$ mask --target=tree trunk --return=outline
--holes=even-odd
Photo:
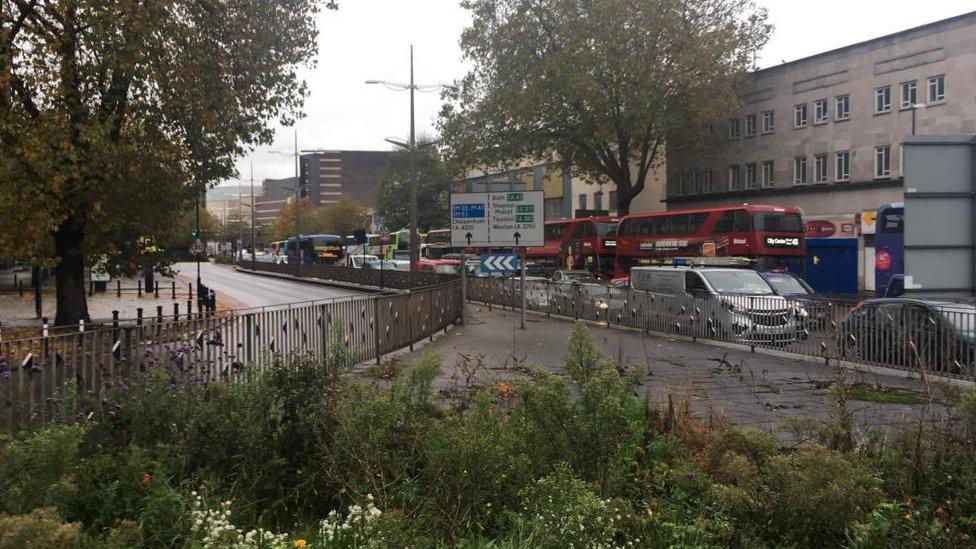
[[[81,320],[90,321],[87,305],[85,288],[83,243],[84,239],[84,222],[68,217],[57,229],[54,234],[55,251],[58,259],[56,282],[56,315],[55,324],[60,326],[78,324]]]

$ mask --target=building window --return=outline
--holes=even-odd
[[[805,127],[807,124],[807,106],[805,103],[794,105],[794,127],[797,128]]]
[[[740,136],[740,121],[737,117],[729,120],[728,125],[728,131],[729,139],[738,139]]]
[[[771,133],[775,131],[775,127],[774,110],[767,110],[762,113],[762,133],[766,134]]]
[[[740,167],[737,165],[733,165],[729,167],[728,176],[728,186],[729,190],[738,190],[741,184],[740,177]]]
[[[828,110],[827,99],[821,99],[814,102],[815,112],[814,124],[825,124],[828,120]]]
[[[583,209],[583,210],[587,209],[587,195],[585,194],[581,194],[579,195],[578,204],[578,209]]]
[[[594,193],[594,210],[603,210],[603,195],[602,191]],[[688,191],[686,189],[685,194],[688,194]]]
[[[850,181],[850,151],[835,152],[835,181]]]
[[[847,93],[843,95],[836,96],[835,101],[835,120],[846,120],[850,118],[851,114],[851,102],[850,97]]]
[[[794,184],[803,184],[807,183],[807,161],[806,156],[798,156],[794,158],[794,169],[793,180]]]
[[[828,177],[827,158],[827,154],[824,153],[815,155],[815,177],[814,181],[819,183],[827,181]]]
[[[750,114],[745,116],[745,136],[750,137],[755,136],[757,131],[757,114]]]
[[[756,163],[747,163],[746,166],[746,179],[745,184],[746,188],[755,188],[757,185],[757,167]]]
[[[904,109],[909,108],[917,103],[917,81],[903,82],[901,85],[900,108]]]
[[[775,172],[774,169],[774,160],[768,160],[763,162],[763,177],[762,181],[763,187],[772,187],[774,183]]]
[[[875,114],[891,112],[891,86],[886,86],[875,89]]]
[[[891,147],[886,145],[887,146],[880,146],[875,148],[875,178],[886,178],[891,176]]]
[[[612,213],[617,211],[617,191],[609,191],[608,201],[609,199],[608,208]]]
[[[945,100],[945,75],[939,75],[928,78],[928,103],[943,101]]]
[[[712,172],[711,168],[705,168],[702,173],[702,191],[707,193],[712,191]]]

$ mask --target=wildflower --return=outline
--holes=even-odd
[[[305,539],[298,539],[294,541],[294,547],[300,549],[305,548],[307,547],[307,543]]]
[[[151,474],[147,472],[143,474],[141,478],[141,482],[143,485],[147,485],[152,482],[153,478]]]

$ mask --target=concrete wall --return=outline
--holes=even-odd
[[[799,204],[809,214],[851,213],[897,199],[891,185],[900,185],[902,174],[900,147],[903,140],[911,134],[912,110],[900,108],[900,83],[917,80],[917,101],[928,106],[915,112],[917,134],[976,133],[976,12],[763,70],[755,72],[743,95],[743,110],[731,116],[740,120],[740,138],[728,139],[728,119],[716,122],[712,147],[704,153],[692,154],[672,151],[668,174],[672,186],[682,173],[712,168],[713,196],[685,193],[673,188],[669,191],[669,208],[721,202],[775,202]],[[799,155],[807,158],[808,183],[802,187],[814,186],[814,155],[827,153],[828,177],[823,190],[807,193],[793,183],[793,158]],[[757,189],[736,191],[729,190],[729,166],[738,165],[744,178],[746,163],[756,163],[760,178]],[[884,178],[874,177],[875,146],[891,145],[891,176]],[[946,100],[928,104],[928,77],[945,74]],[[835,172],[835,152],[850,151],[850,182],[838,181]],[[875,114],[875,88],[891,85],[891,112]],[[836,120],[836,97],[847,94],[851,97],[851,117],[846,120]],[[769,188],[761,188],[762,162],[773,160],[775,180]],[[794,104],[807,104],[807,126],[795,129],[793,122]],[[827,99],[828,118],[824,124],[814,124],[815,100]],[[775,113],[775,132],[762,134],[762,112],[769,110]],[[757,116],[757,135],[745,137],[745,115]]]

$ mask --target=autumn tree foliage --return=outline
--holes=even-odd
[[[305,85],[296,76],[299,67],[312,63],[316,49],[316,0],[0,0],[0,251],[6,256],[45,261],[57,267],[57,324],[72,324],[88,317],[84,283],[86,260],[95,254],[110,253],[142,237],[161,236],[206,187],[234,175],[233,160],[254,144],[271,141],[270,121],[291,123],[305,97]]]
[[[449,155],[470,167],[489,169],[516,165],[525,160],[564,162],[590,182],[615,182],[618,196],[617,212],[628,214],[631,200],[643,190],[650,171],[663,161],[665,148],[692,146],[703,139],[703,127],[736,107],[737,90],[758,49],[764,45],[772,28],[766,22],[766,12],[749,0],[465,0],[461,3],[472,12],[472,25],[463,32],[461,46],[471,68],[456,89],[445,92],[450,101],[442,113],[440,127]]]

